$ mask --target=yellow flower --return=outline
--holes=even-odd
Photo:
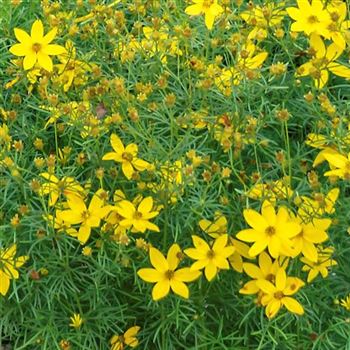
[[[120,139],[116,134],[112,134],[110,142],[115,152],[109,152],[103,156],[102,160],[113,160],[122,164],[122,170],[127,179],[131,179],[135,169],[139,171],[143,171],[150,167],[150,164],[147,162],[138,158],[137,159],[138,147],[136,144],[130,144],[125,147]]]
[[[243,230],[237,234],[237,238],[246,242],[254,242],[249,251],[250,256],[255,256],[257,255],[267,248],[272,257],[276,258],[281,255],[291,256],[292,252],[291,248],[292,244],[291,238],[295,236],[299,233],[301,228],[299,224],[291,220],[289,215],[287,209],[283,207],[279,208],[277,214],[273,206],[268,201],[264,201],[261,210],[261,214],[254,210],[250,209],[245,209],[243,213],[245,220],[252,228]]]
[[[273,283],[275,282],[275,277],[278,270],[281,266],[278,259],[273,261],[267,252],[263,252],[259,255],[258,262],[258,266],[252,263],[243,263],[243,269],[246,274],[254,280],[252,280],[247,282],[239,291],[242,294],[254,294],[258,293],[260,289],[256,283],[259,280],[265,280],[269,281]],[[285,261],[288,263],[288,260]]]
[[[49,206],[54,206],[56,203],[59,197],[63,194],[66,196],[73,194],[77,196],[80,196],[84,194],[84,189],[71,177],[63,177],[60,181],[55,175],[48,173],[42,173],[39,175],[49,182],[42,184],[40,194],[42,195],[49,194]]]
[[[260,5],[253,6],[247,10],[242,12],[239,16],[248,24],[254,26],[254,29],[249,33],[248,38],[250,40],[266,38],[267,36],[267,28],[271,27],[275,27],[279,25],[282,21],[286,13],[285,9],[284,11],[285,2],[281,1],[277,5],[273,3],[265,3],[264,6],[258,6]]]
[[[71,323],[69,325],[74,328],[77,329],[79,329],[81,326],[83,322],[83,320],[80,315],[81,314],[75,314],[75,312],[71,318],[70,316]]]
[[[227,234],[227,221],[226,217],[219,212],[215,212],[215,219],[214,221],[210,221],[205,219],[200,220],[199,223],[200,228],[211,237],[216,238],[223,234]]]
[[[21,267],[29,258],[28,256],[22,256],[15,259],[17,245],[15,243],[11,247],[4,249],[0,249],[0,293],[4,296],[6,295],[9,289],[11,279],[19,279],[19,274],[17,268]]]
[[[152,291],[152,296],[153,300],[158,300],[164,297],[169,293],[170,289],[176,294],[188,299],[189,295],[189,290],[187,286],[184,282],[191,282],[198,278],[201,274],[199,271],[194,271],[189,268],[184,268],[176,270],[180,262],[181,249],[177,244],[172,244],[168,252],[166,260],[160,251],[155,248],[151,247],[149,251],[150,255],[150,261],[154,268],[146,268],[140,269],[137,273],[140,278],[149,283],[156,283]]]
[[[223,7],[218,4],[218,0],[193,0],[194,4],[189,6],[185,9],[185,13],[191,16],[194,16],[201,15],[203,12],[205,16],[205,22],[206,26],[210,31],[213,27],[213,25],[216,17],[220,15],[223,11]]]
[[[340,304],[342,306],[347,310],[350,311],[350,293],[345,299],[341,299]]]
[[[315,52],[315,57],[308,62],[300,66],[297,70],[297,76],[310,76],[313,78],[315,86],[320,89],[324,87],[328,81],[329,77],[329,71],[338,76],[350,79],[350,68],[335,62],[334,61],[342,54],[343,50],[337,44],[333,43],[326,47],[321,37],[313,33],[310,38],[310,44],[311,50]]]
[[[306,223],[299,217],[297,219],[301,227],[301,230],[298,235],[292,238],[293,246],[293,257],[295,257],[301,253],[308,259],[313,262],[317,262],[318,256],[317,250],[315,244],[321,243],[327,240],[328,238],[326,231],[328,229],[332,222],[330,219],[313,219],[312,222]]]
[[[70,210],[61,211],[60,216],[65,222],[72,224],[81,224],[78,233],[77,237],[81,244],[85,244],[89,238],[91,233],[91,228],[99,227],[101,219],[103,219],[111,210],[110,206],[105,206],[104,201],[101,197],[101,195],[104,191],[99,189],[94,195],[91,200],[88,209],[86,206],[83,199],[75,195],[67,195],[67,203],[70,209]]]
[[[347,12],[347,6],[346,2],[338,1],[331,1],[326,8],[330,15],[331,19],[327,27],[327,39],[330,39],[337,45],[344,50],[346,47],[346,42],[349,35],[350,21],[346,20]]]
[[[123,335],[115,335],[111,338],[110,342],[111,346],[111,350],[124,350],[124,345],[131,346],[129,347],[135,348],[138,344],[138,340],[136,337],[141,327],[137,326],[133,326],[128,329]]]
[[[72,85],[78,86],[83,84],[86,80],[85,73],[92,71],[92,66],[82,61],[76,60],[76,50],[71,40],[68,40],[65,45],[67,51],[63,54],[58,56],[60,63],[55,66],[58,68],[58,75],[56,79],[62,86],[63,84],[63,89],[66,93]]]
[[[136,208],[132,202],[125,200],[123,200],[117,203],[115,208],[114,208],[121,217],[125,218],[118,223],[122,226],[128,228],[132,227],[135,232],[140,232],[144,233],[147,229],[158,232],[160,231],[158,227],[154,224],[148,221],[153,218],[159,214],[159,211],[153,211],[153,198],[149,196],[143,199]]]
[[[52,29],[49,33],[44,36],[44,29],[41,20],[36,20],[33,24],[31,30],[31,35],[29,36],[26,32],[21,29],[17,28],[14,29],[15,36],[20,43],[14,45],[10,48],[10,52],[16,56],[24,56],[23,67],[26,71],[30,69],[37,63],[41,67],[50,72],[53,70],[53,64],[50,55],[58,55],[63,53],[66,51],[64,47],[54,44],[50,44],[55,37],[57,32],[57,28]]]
[[[314,280],[320,273],[324,279],[328,276],[328,268],[337,265],[337,262],[331,258],[335,248],[330,247],[322,249],[321,246],[318,256],[317,262],[311,261],[305,257],[300,259],[305,265],[302,267],[302,271],[309,271],[307,281],[309,283]]]
[[[350,153],[346,156],[337,152],[335,153],[328,153],[324,154],[324,158],[328,161],[329,164],[335,168],[336,169],[328,171],[323,175],[328,176],[337,176],[341,178],[346,180],[350,180]]]
[[[195,248],[191,248],[185,249],[184,253],[192,259],[197,260],[191,267],[191,270],[200,270],[204,268],[204,272],[206,277],[209,282],[215,277],[218,272],[218,269],[229,269],[229,263],[227,259],[229,257],[235,252],[235,248],[232,246],[227,246],[228,239],[228,235],[224,234],[216,238],[211,248],[208,243],[196,235],[192,235],[192,240]]]
[[[313,34],[313,33],[325,36],[327,36],[327,31],[326,27],[331,21],[330,16],[328,11],[324,9],[323,1],[319,0],[312,0],[311,5],[308,0],[297,0],[298,8],[294,7],[290,7],[286,9],[289,16],[296,21],[291,26],[291,31],[298,32],[303,32],[307,35]]]
[[[92,254],[92,248],[87,246],[85,246],[82,250],[82,254],[85,256],[91,256]]]
[[[290,296],[294,294],[304,285],[304,282],[297,278],[287,277],[286,273],[284,268],[280,268],[276,274],[276,280],[274,284],[266,280],[259,280],[256,282],[258,286],[265,294],[261,299],[262,305],[266,306],[265,312],[268,318],[273,318],[278,312],[283,305],[291,312],[300,315],[304,314],[304,310],[302,306],[298,301]]]
[[[334,207],[338,198],[340,192],[339,188],[334,188],[328,192],[327,195],[319,194],[316,196],[317,200],[304,196],[297,197],[296,202],[299,208],[298,211],[298,216],[302,218],[304,222],[305,221],[311,221],[315,218],[321,217],[323,215],[328,214],[332,214],[336,211]]]

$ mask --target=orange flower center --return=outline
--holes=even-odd
[[[89,211],[87,210],[82,212],[81,217],[83,220],[84,221],[86,221],[91,215]]]
[[[174,276],[174,272],[173,270],[169,270],[165,272],[165,277],[169,280],[171,280]]]
[[[214,0],[204,0],[203,3],[203,5],[202,5],[204,9],[207,9],[205,10],[209,9],[214,2]]]
[[[215,252],[213,250],[209,250],[207,253],[207,258],[211,260],[212,259],[215,257]]]
[[[32,50],[37,53],[41,50],[42,46],[40,43],[34,43],[32,46]]]
[[[308,23],[311,24],[318,23],[319,21],[317,17],[318,16],[312,15],[308,17]]]
[[[279,300],[283,298],[284,296],[283,292],[282,291],[278,291],[274,293],[274,298]]]
[[[272,235],[276,234],[276,231],[274,227],[273,226],[269,226],[265,229],[265,233],[269,236],[274,236]]]
[[[133,155],[131,153],[127,152],[123,152],[122,155],[122,159],[130,162],[133,160]]]
[[[142,217],[142,213],[138,211],[136,211],[133,216],[135,219],[141,219]]]

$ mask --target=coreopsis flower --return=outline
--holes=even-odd
[[[280,267],[282,267],[278,259],[272,260],[268,253],[262,252],[258,258],[258,266],[252,263],[243,263],[243,270],[248,276],[253,279],[249,281],[238,291],[242,294],[254,294],[259,293],[260,289],[256,283],[259,280],[266,280],[274,283],[276,274]],[[289,262],[286,260],[287,264]],[[287,266],[282,266],[285,268]]]
[[[91,233],[91,228],[95,228],[99,227],[102,219],[110,212],[111,208],[109,205],[105,205],[104,201],[101,197],[104,191],[99,189],[92,198],[88,207],[86,205],[82,198],[72,194],[67,196],[67,203],[70,210],[65,210],[60,213],[60,218],[66,222],[73,225],[80,224],[80,227],[78,231],[77,237],[81,244],[85,244],[89,238]]]
[[[327,214],[332,214],[336,211],[334,207],[338,198],[340,192],[339,188],[333,188],[326,195],[320,194],[322,193],[317,194],[315,199],[310,198],[306,196],[297,197],[295,201],[298,206],[298,216],[304,220],[302,221],[312,221],[316,218],[319,218]]]
[[[273,3],[267,3],[262,6],[257,5],[252,7],[247,10],[240,13],[240,17],[248,24],[253,26],[255,28],[249,32],[248,38],[249,40],[260,39],[260,40],[266,38],[268,33],[268,28],[273,28],[280,25],[286,13],[284,9],[285,3],[286,2],[282,1],[277,4]]]
[[[268,52],[264,51],[262,52],[256,53],[258,47],[251,41],[247,41],[247,43],[245,44],[237,55],[236,61],[236,65],[228,68],[224,68],[219,76],[215,78],[215,84],[220,90],[224,90],[226,88],[231,88],[232,85],[239,85],[241,81],[245,79],[250,72],[254,72],[262,66],[268,55]]]
[[[58,233],[63,232],[64,232],[73,237],[77,237],[78,233],[78,232],[75,228],[71,227],[70,223],[65,222],[61,216],[62,210],[57,209],[55,212],[55,216],[49,215],[45,215],[43,216],[50,226],[54,228]]]
[[[290,256],[292,255],[292,238],[300,232],[301,228],[299,224],[291,219],[287,210],[285,207],[279,207],[277,214],[271,202],[264,201],[261,210],[261,214],[252,209],[245,209],[243,213],[245,219],[251,228],[242,230],[237,234],[237,238],[246,242],[254,242],[249,251],[250,256],[255,256],[259,254],[267,248],[273,258],[277,258],[281,255]]]
[[[290,7],[286,9],[288,14],[295,22],[291,26],[291,31],[298,32],[303,32],[307,35],[316,34],[320,35],[327,36],[327,27],[331,20],[329,12],[324,8],[324,2],[320,0],[312,0],[311,5],[309,0],[297,0],[298,7]]]
[[[138,171],[143,171],[151,167],[150,163],[147,162],[138,158],[137,159],[138,147],[136,144],[130,144],[125,147],[120,139],[116,134],[112,134],[110,141],[114,152],[109,152],[103,156],[102,160],[113,160],[122,164],[122,170],[125,176],[130,180],[136,169]]]
[[[115,335],[111,338],[110,342],[111,346],[111,350],[124,350],[125,345],[135,348],[138,344],[139,342],[137,338],[136,337],[141,327],[137,326],[133,326],[128,329],[123,335]]]
[[[350,311],[350,294],[345,298],[340,300],[340,305],[346,309],[346,310]]]
[[[58,56],[60,63],[54,66],[58,68],[58,74],[54,81],[58,81],[62,85],[65,92],[69,90],[72,85],[79,86],[86,82],[86,73],[92,71],[92,65],[76,59],[76,50],[72,41],[68,40],[65,45],[66,49],[66,52]]]
[[[334,167],[335,168],[324,173],[325,176],[337,176],[342,179],[346,180],[350,180],[350,153],[347,155],[343,155],[337,152],[335,153],[328,153],[324,154],[324,158],[327,160],[330,165]]]
[[[216,238],[223,234],[227,234],[227,220],[225,216],[221,213],[216,211],[214,221],[206,220],[208,219],[203,219],[199,221],[199,225],[202,230],[211,237]]]
[[[291,312],[300,315],[304,314],[304,310],[301,304],[295,299],[290,296],[294,295],[302,286],[306,285],[303,281],[297,278],[292,278],[287,276],[284,268],[279,268],[276,274],[275,283],[265,280],[257,280],[256,284],[264,293],[261,299],[262,306],[266,306],[265,312],[268,318],[273,318],[278,312],[283,305]]]
[[[131,202],[126,200],[122,200],[117,203],[113,210],[115,210],[123,219],[119,221],[119,225],[126,228],[132,228],[133,232],[139,232],[144,233],[147,229],[158,232],[160,231],[158,226],[150,222],[149,220],[155,217],[159,214],[159,211],[153,209],[153,198],[149,196],[145,198],[139,203],[137,207]]]
[[[64,177],[61,179],[59,179],[54,175],[50,173],[41,173],[40,176],[48,181],[42,184],[40,194],[43,195],[49,194],[49,206],[54,206],[59,198],[64,194],[65,196],[72,195],[80,196],[84,195],[84,190],[82,186],[76,181],[71,177]]]
[[[337,44],[333,43],[326,47],[322,38],[318,35],[312,34],[310,38],[310,43],[311,49],[315,52],[314,58],[300,66],[297,70],[297,76],[303,77],[304,76],[310,76],[313,78],[315,86],[320,89],[324,87],[328,81],[329,77],[329,71],[336,75],[350,80],[350,68],[347,67],[339,63],[335,62],[339,57],[343,51]]]
[[[9,289],[10,285],[10,279],[19,279],[19,274],[17,269],[21,267],[29,258],[28,256],[22,256],[15,258],[17,246],[18,245],[14,244],[8,248],[0,248],[0,293],[4,296],[6,295]]]
[[[31,35],[27,34],[24,30],[17,28],[14,29],[15,36],[20,43],[14,45],[10,48],[10,52],[16,56],[24,56],[23,67],[26,71],[30,69],[37,63],[41,67],[50,72],[53,70],[53,64],[50,56],[63,54],[66,51],[64,47],[56,44],[50,44],[54,39],[58,30],[57,27],[54,28],[44,36],[44,29],[41,20],[36,20],[33,24],[31,30]]]
[[[195,16],[199,15],[204,14],[205,18],[205,25],[210,31],[213,27],[215,19],[223,12],[223,7],[218,4],[218,0],[193,0],[194,4],[189,6],[185,9],[185,13],[191,16]]]
[[[346,48],[347,41],[350,36],[350,31],[349,33],[350,25],[350,21],[346,20],[347,12],[347,6],[346,2],[340,1],[331,1],[326,8],[330,15],[331,20],[327,26],[327,38],[331,40],[342,49]]]
[[[302,218],[298,217],[296,220],[301,225],[301,230],[298,235],[292,238],[293,246],[293,257],[295,257],[301,253],[308,259],[313,262],[317,262],[318,256],[317,247],[316,249],[315,244],[324,243],[328,238],[326,231],[330,226],[332,221],[329,219],[313,219],[311,222],[305,223]]]
[[[271,203],[275,203],[277,199],[288,199],[292,197],[293,191],[290,186],[290,180],[287,176],[285,178],[265,183],[257,183],[251,188],[247,194],[248,197],[254,199],[260,199],[264,198],[268,199]]]
[[[225,216],[220,212],[215,213],[214,221],[203,219],[199,221],[199,226],[205,233],[214,238],[217,238],[222,235],[227,234],[227,220]],[[243,257],[249,259],[251,258],[248,253],[249,249],[249,246],[231,237],[229,237],[230,246],[231,245],[235,248],[234,253],[228,258],[229,262],[234,270],[238,272],[242,273],[243,269]]]
[[[181,249],[177,244],[173,244],[169,249],[166,259],[158,249],[150,247],[149,251],[151,264],[155,268],[146,268],[140,269],[137,273],[140,278],[149,283],[156,283],[152,291],[152,296],[153,300],[158,300],[165,297],[169,293],[170,289],[176,294],[184,298],[188,299],[189,295],[189,290],[185,282],[191,282],[198,278],[201,274],[200,272],[187,267],[185,268],[177,269],[180,262]]]
[[[79,329],[81,326],[83,322],[83,319],[82,319],[80,314],[78,314],[74,313],[72,317],[70,317],[70,319],[71,323],[69,325],[74,328],[77,329]]]
[[[334,248],[330,247],[324,248],[321,247],[318,253],[318,258],[316,262],[314,262],[304,257],[299,260],[305,264],[302,268],[302,271],[308,272],[307,282],[309,283],[313,280],[320,274],[324,278],[328,277],[330,267],[337,265],[337,262],[331,258],[334,252]]]
[[[185,249],[184,253],[192,259],[197,261],[191,265],[191,270],[202,270],[204,267],[204,272],[206,277],[209,282],[217,275],[219,269],[229,269],[229,263],[227,259],[235,252],[235,247],[227,245],[228,241],[228,235],[224,234],[215,239],[215,240],[211,247],[206,241],[196,235],[192,235],[192,239],[194,246],[194,248]]]

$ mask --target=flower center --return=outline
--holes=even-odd
[[[308,17],[308,23],[311,24],[318,23],[319,21],[317,17],[318,16],[312,15]]]
[[[215,252],[213,250],[209,250],[207,253],[207,258],[211,260],[212,259],[215,257]]]
[[[165,277],[169,280],[171,280],[174,276],[174,272],[173,270],[169,270],[165,272]]]
[[[203,3],[203,5],[202,5],[205,10],[209,9],[214,2],[214,0],[204,0]]]
[[[265,233],[269,236],[273,236],[276,232],[275,228],[273,226],[269,226],[265,229]]]
[[[274,281],[275,277],[271,272],[270,274],[269,274],[264,278],[267,280],[271,282]]]
[[[86,210],[82,212],[81,216],[84,222],[85,221],[91,216],[91,215],[89,211],[87,210]]]
[[[142,213],[138,211],[135,211],[134,215],[132,216],[136,219],[141,219],[142,217]]]
[[[278,291],[274,293],[274,298],[279,300],[283,298],[284,296],[283,292],[282,291]]]
[[[123,152],[122,155],[122,159],[130,162],[133,160],[133,155],[131,153],[127,152]]]
[[[34,43],[32,46],[32,50],[37,53],[41,50],[42,46],[40,43]]]

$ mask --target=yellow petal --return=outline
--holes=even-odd
[[[173,244],[170,248],[167,255],[167,259],[170,271],[171,270],[175,270],[178,266],[180,262],[179,255],[181,253],[181,249],[178,244]]]
[[[197,271],[191,270],[191,268],[183,268],[174,272],[174,278],[180,281],[187,282],[191,282],[195,280],[200,276],[201,276],[201,272]]]
[[[25,56],[29,54],[27,53],[31,54],[31,49],[28,49],[28,46],[24,44],[20,43],[21,44],[16,44],[12,46],[9,50],[13,55],[18,56]]]
[[[250,209],[245,209],[243,212],[244,217],[249,226],[253,228],[258,231],[265,231],[265,230],[268,225],[268,223],[264,217],[254,210]]]
[[[170,282],[170,286],[174,293],[181,296],[186,299],[190,298],[189,297],[189,290],[185,283],[182,282],[174,279],[173,278]]]
[[[40,43],[41,43],[43,39],[44,31],[43,25],[41,20],[36,20],[33,24],[31,30],[31,35],[33,42]]]
[[[144,269],[140,269],[137,273],[139,277],[145,281],[150,283],[154,283],[158,282],[163,279],[164,279],[164,274],[160,272],[155,269],[149,268],[142,268]]]
[[[49,72],[51,72],[53,69],[53,64],[51,58],[41,50],[37,54],[38,64],[43,68]]]
[[[151,247],[150,250],[149,255],[150,253],[150,259],[152,266],[156,269],[161,272],[164,272],[169,270],[169,265],[167,261],[163,255],[158,249]]]
[[[10,278],[4,273],[0,270],[0,295],[1,293],[4,297],[6,295],[10,286]]]
[[[133,174],[134,174],[134,170],[132,164],[128,161],[124,161],[122,164],[122,170],[126,178],[129,180],[131,179]]]
[[[45,44],[49,44],[55,37],[57,33],[58,28],[56,27],[55,27],[47,33],[44,37],[42,41],[44,45]]]
[[[143,199],[141,203],[140,203],[138,207],[138,211],[144,214],[145,213],[147,213],[151,211],[153,206],[153,199],[150,195],[149,197]]]
[[[24,30],[17,28],[15,28],[14,31],[16,37],[18,41],[27,45],[27,46],[31,44],[32,42],[32,40],[28,33],[27,34]]]
[[[304,314],[304,310],[301,304],[296,300],[290,297],[286,297],[282,298],[282,304],[291,312],[300,315]]]
[[[213,263],[209,263],[205,268],[205,275],[208,281],[210,281],[216,276],[217,272],[217,268]]]
[[[31,52],[27,54],[26,55],[23,61],[23,66],[24,70],[28,70],[32,68],[35,64],[37,60],[37,55],[35,54],[37,53]]]
[[[47,55],[60,55],[66,52],[66,50],[63,46],[54,44],[50,45],[48,45],[44,47],[43,46],[42,52]]]
[[[255,242],[251,248],[249,250],[249,255],[252,257],[254,257],[259,254],[266,248],[268,243],[266,239],[262,239],[260,240]]]
[[[185,13],[188,15],[193,16],[200,15],[202,12],[202,5],[200,4],[196,4],[189,6],[185,9]]]
[[[159,282],[153,287],[152,294],[152,296],[153,300],[157,301],[158,300],[165,297],[169,292],[170,290],[170,284],[169,280],[163,280]]]
[[[283,291],[286,285],[287,278],[285,270],[282,268],[281,268],[277,271],[276,278],[276,287],[279,291]]]
[[[85,244],[88,240],[90,236],[91,232],[91,228],[90,227],[86,225],[81,225],[83,226],[80,226],[77,237],[81,244]]]

